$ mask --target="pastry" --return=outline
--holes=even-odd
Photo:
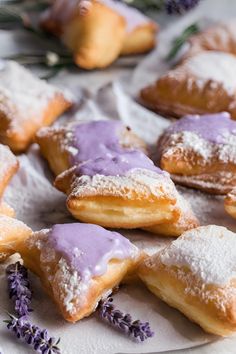
[[[194,114],[215,113],[223,111],[228,111],[234,120],[236,117],[236,57],[231,54],[214,51],[203,51],[187,59],[175,68],[169,71],[158,79],[155,83],[141,90],[140,97],[141,102],[147,107],[163,114],[178,117],[188,114]]]
[[[0,215],[0,261],[4,261],[6,258],[15,253],[19,250],[19,245],[23,242],[29,237],[32,232],[32,230],[22,222],[18,220],[5,215]]]
[[[32,141],[38,129],[43,126],[50,125],[62,113],[72,105],[72,98],[68,93],[64,94],[62,91],[39,79],[30,73],[27,69],[15,62],[11,61],[0,61],[0,97],[1,101],[0,108],[0,142],[9,146],[13,151],[17,152],[24,151]]]
[[[236,218],[236,188],[235,188],[229,192],[225,198],[224,204],[226,212],[229,214],[233,217]]]
[[[105,0],[97,1],[95,0],[87,1],[87,7],[81,11],[78,0],[72,0],[69,2],[65,0],[56,0],[51,7],[42,15],[41,24],[43,29],[60,37],[62,41],[72,52],[74,56],[75,63],[81,67],[87,69],[102,68],[108,66],[122,54],[134,54],[143,53],[152,49],[155,45],[155,37],[157,25],[137,10],[124,4],[111,0]]]
[[[234,19],[229,21],[226,23],[218,23],[209,27],[205,30],[189,38],[188,42],[189,42],[190,47],[187,52],[185,56],[192,56],[201,51],[209,50],[226,52],[236,55],[236,20]]]
[[[206,331],[218,335],[225,336],[233,333],[236,329],[236,310],[235,306],[236,292],[236,274],[235,270],[236,258],[236,234],[220,226],[211,225],[197,228],[186,232],[180,237],[158,253],[145,260],[141,265],[139,271],[140,276],[150,290],[158,297],[187,316],[191,320],[197,323]]]
[[[160,224],[148,227],[146,230],[153,233],[158,234],[162,236],[175,237],[182,235],[185,231],[190,230],[199,226],[199,222],[195,215],[194,214],[190,205],[183,197],[179,195],[177,200],[177,204],[179,207],[181,213],[177,221]]]
[[[65,157],[69,155],[71,168],[61,173],[55,180],[56,187],[68,195],[67,205],[71,213],[80,220],[97,224],[108,227],[138,228],[148,226],[153,224],[177,219],[181,211],[176,206],[177,192],[174,185],[168,175],[155,166],[151,160],[138,148],[144,148],[142,141],[131,133],[118,121],[99,121],[78,125],[72,136],[73,144],[69,143],[61,148],[57,138],[52,151],[56,151],[58,146],[60,151],[66,149],[62,164],[60,160],[60,153],[57,153],[57,162],[53,165],[54,156],[49,159],[53,168],[54,172],[58,172],[60,168],[64,169],[67,163]],[[41,140],[41,147],[46,146]],[[50,151],[48,146],[45,155]]]
[[[59,127],[48,127],[40,129],[36,136],[36,141],[40,146],[40,151],[47,160],[54,174],[57,175],[63,172],[76,164],[83,162],[85,160],[97,157],[104,152],[105,146],[102,146],[100,150],[99,148],[100,141],[105,138],[106,139],[105,144],[108,145],[114,143],[110,141],[110,136],[117,135],[120,145],[125,148],[136,148],[146,152],[147,148],[144,142],[130,130],[127,126],[123,125],[121,121],[107,120],[99,120],[101,121],[78,122]]]
[[[20,253],[24,260],[24,264],[35,273],[39,276],[47,292],[54,300],[58,306],[64,318],[68,321],[75,322],[89,315],[94,312],[100,300],[110,294],[113,288],[117,287],[126,275],[134,271],[141,255],[137,247],[132,244],[123,236],[115,232],[108,231],[97,225],[74,223],[72,224],[61,224],[55,225],[49,230],[43,230],[35,233],[21,245]]]
[[[10,180],[16,172],[18,168],[18,163],[17,159],[7,146],[0,144],[0,197],[1,197],[6,187],[10,181]]]
[[[186,116],[173,124],[164,132],[158,143],[158,149],[160,156],[160,165],[162,169],[168,171],[175,182],[211,193],[216,194],[227,194],[236,184],[236,122],[230,118],[229,112],[199,116],[199,115]]]

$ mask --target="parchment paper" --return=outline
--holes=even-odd
[[[121,310],[131,312],[133,318],[138,318],[144,321],[148,320],[155,333],[155,337],[142,344],[135,343],[99,320],[96,314],[73,325],[67,323],[62,319],[53,303],[42,291],[40,283],[35,276],[30,275],[34,291],[32,321],[42,327],[47,327],[53,335],[61,337],[61,342],[60,346],[63,354],[74,354],[157,353],[163,351],[192,347],[218,339],[213,336],[205,334],[200,328],[189,321],[177,311],[164,304],[147,291],[144,286],[140,284],[125,286],[114,296],[115,302]],[[68,87],[77,94],[78,100],[77,110],[64,116],[55,124],[60,124],[66,120],[77,119],[81,120],[102,119],[120,119],[132,127],[134,131],[153,147],[159,135],[170,122],[166,119],[151,112],[140,106],[133,98],[141,87],[153,80],[168,67],[161,59],[166,54],[172,38],[188,25],[205,15],[206,3],[214,3],[214,10],[213,17],[222,17],[223,9],[226,17],[227,4],[236,10],[231,1],[224,1],[224,9],[220,1],[205,1],[193,12],[162,32],[160,38],[160,44],[158,48],[141,62],[131,75],[129,70],[118,65],[105,71],[86,73],[82,71],[63,72],[53,80],[55,84]],[[25,222],[35,230],[51,226],[55,223],[61,223],[74,221],[65,208],[65,196],[52,187],[53,178],[46,163],[40,156],[37,145],[33,145],[27,154],[19,156],[20,164],[20,169],[5,192],[5,200],[16,209],[17,217]],[[202,224],[216,224],[226,226],[230,229],[236,231],[236,222],[224,213],[222,197],[212,197],[203,193],[180,187],[180,191],[190,202]],[[141,248],[151,254],[168,243],[172,239],[158,237],[139,230],[123,232],[119,230]],[[5,328],[5,324],[0,324],[0,350],[6,354],[14,354],[31,353],[32,351],[18,341]],[[4,265],[0,265],[0,323],[6,317],[5,310],[12,312],[11,302],[8,298],[4,273]],[[4,43],[6,51],[20,51],[19,44],[16,40],[20,36],[22,41],[25,35],[20,31],[15,31],[10,34],[0,31],[0,45]],[[8,36],[8,45],[4,42]]]

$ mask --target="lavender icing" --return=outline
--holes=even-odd
[[[78,152],[73,156],[73,165],[77,165],[76,174],[83,175],[93,176],[97,174],[108,176],[116,176],[125,175],[128,171],[139,168],[150,170],[159,173],[164,173],[159,168],[155,166],[151,160],[142,152],[137,150],[126,149],[121,146],[119,140],[119,134],[124,127],[121,121],[96,121],[80,124],[75,127],[74,136],[74,146]]]
[[[196,133],[197,135],[210,142],[218,144],[226,144],[230,135],[236,135],[236,121],[232,120],[230,114],[227,112],[221,112],[221,113],[201,115],[189,115],[184,117],[173,124],[168,128],[167,127],[166,133],[169,134],[180,133],[185,131],[188,132]]]
[[[49,234],[48,239],[49,245],[66,260],[68,264],[73,270],[77,271],[82,281],[88,281],[90,278],[103,275],[106,271],[108,262],[113,259],[120,259],[133,258],[137,253],[137,248],[127,239],[118,233],[116,232],[109,231],[99,226],[91,224],[75,223],[68,224],[57,224],[53,226]]]

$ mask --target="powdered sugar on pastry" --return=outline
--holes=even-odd
[[[236,79],[235,81],[236,73],[236,59],[234,55],[226,53],[214,51],[208,51],[206,52],[202,52],[186,60],[186,62],[182,65],[180,70],[186,70],[197,78],[197,82],[199,86],[203,87],[206,81],[211,80],[222,84],[226,91],[230,94],[235,93],[236,87]]]
[[[140,198],[141,201],[144,198],[167,196],[174,199],[177,198],[177,192],[174,185],[171,181],[168,174],[160,174],[149,170],[141,169],[134,169],[121,176],[110,176],[96,175],[92,177],[86,176],[76,177],[72,185],[71,190],[72,190],[71,195],[79,197],[98,195],[107,196],[115,196],[122,197],[127,199]]]
[[[171,245],[161,252],[160,261],[169,267],[174,266],[180,268],[185,267],[189,270],[206,284],[213,284],[221,286],[227,285],[232,279],[236,279],[236,234],[223,227],[211,225],[209,226],[204,226],[194,229],[183,234],[182,237],[173,242]]]
[[[9,174],[9,170],[16,169],[18,164],[17,160],[15,156],[10,150],[7,146],[0,144],[0,182],[5,179],[6,175]],[[12,175],[12,170],[11,172]],[[1,186],[0,188],[1,190]]]
[[[5,61],[3,67],[0,71],[0,109],[7,115],[14,117],[11,124],[20,128],[25,120],[29,117],[33,120],[37,122],[37,121],[45,110],[50,100],[54,98],[56,94],[62,93],[59,89],[55,88],[44,81],[37,78],[29,71],[17,63],[12,61]]]

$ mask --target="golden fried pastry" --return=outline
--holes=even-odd
[[[136,269],[137,263],[142,257],[137,247],[130,243],[130,241],[118,233],[108,231],[96,225],[86,224],[74,223],[68,224],[55,225],[49,230],[44,230],[34,233],[25,243],[19,251],[23,259],[26,266],[39,276],[47,292],[54,300],[58,306],[64,318],[68,321],[75,322],[89,315],[94,312],[99,302],[103,297],[107,297],[113,288],[117,287],[126,275]]]
[[[236,184],[236,122],[230,118],[229,113],[223,111],[223,113],[199,116],[199,115],[186,116],[173,124],[164,132],[158,143],[158,149],[160,156],[160,165],[163,170],[168,171],[175,182],[211,193],[216,194],[227,194]]]
[[[7,146],[0,144],[0,197],[2,196],[3,192],[10,181],[10,180],[16,172],[18,168],[18,163],[17,159]]]
[[[43,126],[49,125],[56,120],[58,116],[71,106],[72,100],[69,94],[65,95],[62,91],[39,79],[30,73],[27,69],[15,62],[11,61],[1,61],[0,66],[0,96],[1,100],[0,109],[0,142],[9,146],[14,151],[19,152],[25,150],[32,141],[38,129]]]
[[[55,175],[58,175],[76,164],[83,162],[86,160],[94,157],[94,151],[88,156],[88,152],[90,151],[89,145],[98,146],[101,140],[105,136],[109,137],[111,131],[115,130],[119,138],[120,145],[125,148],[136,148],[141,150],[147,152],[146,144],[126,126],[120,121],[105,120],[107,121],[100,120],[102,121],[95,121],[67,124],[66,126],[58,127],[48,127],[40,129],[36,135],[36,141],[40,146],[40,150],[42,154],[46,159]],[[97,155],[102,152],[99,150],[95,151]],[[99,129],[99,135],[96,134]],[[82,146],[83,152],[80,152]]]
[[[223,111],[228,111],[234,120],[236,117],[236,57],[231,54],[213,51],[203,51],[189,58],[182,63],[159,78],[156,83],[141,90],[140,97],[141,102],[147,107],[163,114],[178,117],[188,114],[194,114],[215,113]]]
[[[14,217],[15,215],[15,213],[14,209],[5,202],[2,200],[0,200],[0,215],[2,214],[10,217]]]
[[[197,323],[206,331],[218,335],[225,336],[233,333],[236,329],[236,274],[235,270],[236,258],[236,234],[220,226],[211,225],[197,228],[186,232],[180,237],[158,253],[145,260],[141,265],[139,271],[140,276],[150,290],[158,297],[187,316],[191,320]]]
[[[224,23],[219,23],[215,25],[210,26],[205,30],[193,36],[188,40],[190,47],[187,52],[186,56],[192,56],[201,51],[209,50],[212,51],[220,51],[230,53],[236,55],[236,20],[234,19]]]
[[[183,234],[185,231],[190,230],[199,226],[199,222],[195,215],[194,214],[190,205],[183,197],[179,195],[177,201],[177,205],[179,206],[181,213],[177,221],[156,225],[146,228],[147,231],[164,236],[173,237],[177,237]]]
[[[17,252],[20,246],[19,245],[23,242],[29,237],[32,232],[32,230],[22,222],[18,220],[5,215],[0,215],[0,261],[4,260],[9,256]]]
[[[225,209],[229,215],[230,215],[234,218],[236,218],[236,188],[235,188],[229,192],[225,198],[224,203]]]
[[[60,37],[65,45],[73,52],[75,63],[81,67],[87,69],[102,68],[107,66],[117,59],[120,54],[134,54],[146,52],[155,46],[155,35],[157,27],[153,22],[137,10],[124,4],[111,0],[95,0],[87,1],[82,12],[78,0],[72,0],[69,2],[65,0],[56,0],[48,11],[44,13],[41,20],[41,25],[43,29]]]

